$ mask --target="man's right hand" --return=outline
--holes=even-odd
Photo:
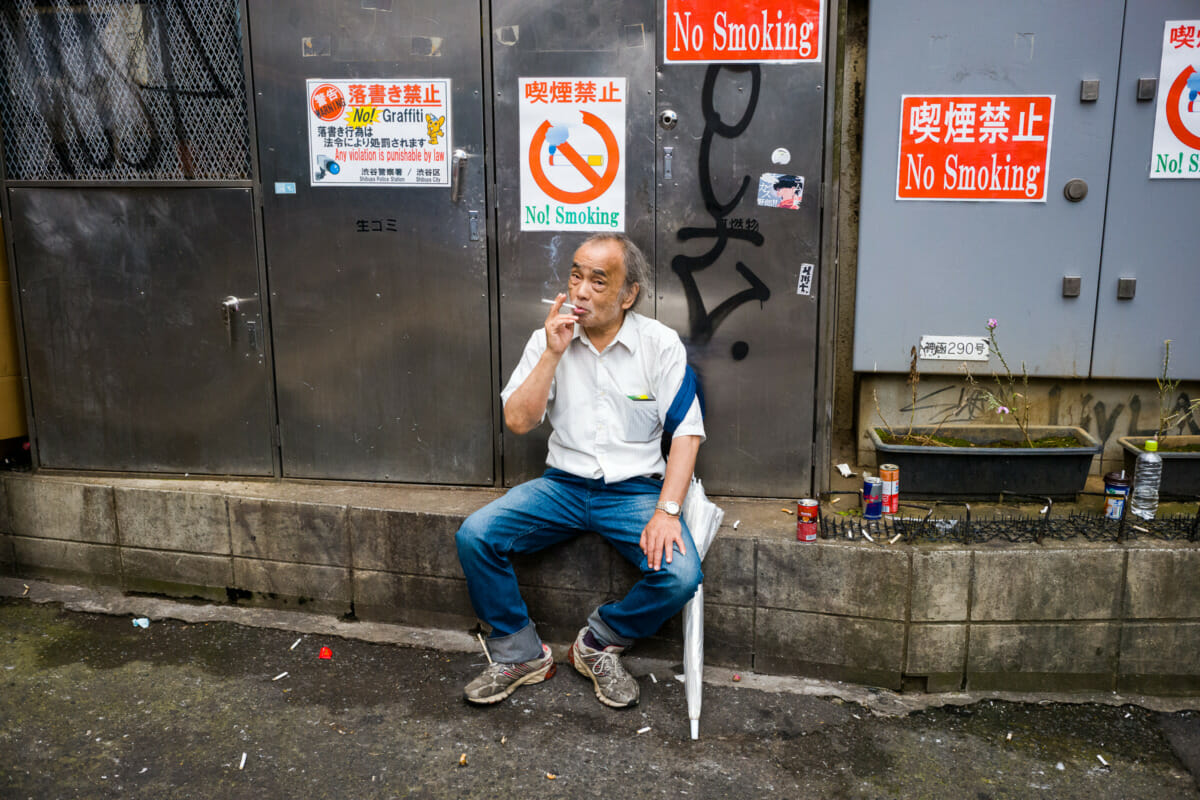
[[[566,294],[560,293],[556,297],[544,324],[546,335],[547,349],[558,355],[563,354],[573,338],[576,315],[572,313],[562,313],[562,307],[567,298]]]

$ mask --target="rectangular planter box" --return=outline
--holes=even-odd
[[[891,463],[900,466],[900,496],[930,495],[985,498],[997,496],[1002,490],[1031,495],[1070,498],[1084,489],[1093,457],[1101,451],[1102,444],[1082,428],[1070,426],[1030,426],[1030,436],[1035,439],[1054,434],[1073,435],[1086,446],[1069,448],[1049,448],[943,447],[884,444],[873,429],[869,431],[880,464]],[[936,429],[932,426],[916,426],[912,432],[917,435],[940,434],[983,444],[998,440],[1018,440],[1021,434],[1015,426],[977,425],[942,426]]]
[[[1178,453],[1160,452],[1163,462],[1163,468],[1160,489],[1160,497],[1179,499],[1196,499],[1200,494],[1200,452]],[[1124,452],[1124,468],[1127,474],[1132,480],[1138,455],[1143,451],[1142,445],[1151,437],[1135,437],[1128,436],[1117,439]],[[1200,435],[1164,437],[1163,443],[1184,445],[1200,443]]]

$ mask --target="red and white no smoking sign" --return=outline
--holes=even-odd
[[[624,78],[519,78],[519,106],[521,178],[521,230],[625,231],[625,118],[626,82]]]

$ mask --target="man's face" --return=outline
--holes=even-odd
[[[780,198],[781,202],[788,203],[792,202],[795,195],[795,189],[792,187],[781,187],[775,190]]]
[[[569,280],[570,301],[585,312],[578,318],[585,330],[605,330],[614,325],[619,325],[625,311],[631,307],[637,295],[636,286],[623,300],[620,295],[626,274],[621,246],[615,241],[602,241],[583,245],[575,253]]]

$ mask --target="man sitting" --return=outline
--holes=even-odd
[[[520,686],[552,678],[555,667],[549,648],[541,642],[522,600],[510,555],[536,552],[590,530],[600,534],[641,571],[641,578],[623,599],[596,607],[572,645],[569,658],[576,669],[592,681],[599,701],[615,708],[636,704],[640,687],[622,666],[618,656],[638,639],[652,635],[688,602],[702,579],[699,558],[680,511],[705,432],[693,382],[686,382],[678,409],[687,409],[674,431],[667,459],[662,454],[663,423],[685,383],[686,353],[678,335],[664,324],[632,312],[648,276],[648,262],[634,243],[621,234],[598,234],[588,239],[574,254],[568,289],[573,311],[564,310],[566,295],[558,294],[541,330],[535,331],[502,394],[506,426],[519,435],[530,431],[548,417],[552,426],[546,472],[469,516],[455,536],[475,613],[492,628],[487,644],[493,663],[465,687],[466,700],[482,704],[500,702]]]

